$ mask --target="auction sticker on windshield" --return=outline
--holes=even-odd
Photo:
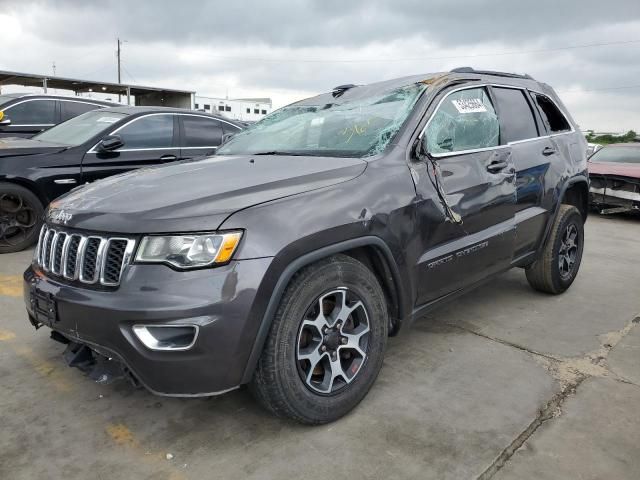
[[[101,123],[114,123],[121,119],[120,118],[108,117],[101,117],[97,119],[96,122]]]

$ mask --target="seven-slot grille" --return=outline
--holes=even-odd
[[[41,230],[35,256],[36,262],[47,272],[71,281],[77,280],[86,284],[98,284],[108,286],[115,286],[119,284],[122,273],[130,261],[135,245],[135,240],[126,238],[78,234],[50,228],[45,225]]]

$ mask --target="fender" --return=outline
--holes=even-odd
[[[393,279],[398,297],[399,319],[405,318],[406,314],[404,303],[405,299],[398,267],[389,247],[380,237],[372,236],[365,236],[344,241],[321,248],[299,257],[287,265],[279,277],[277,281],[264,314],[250,353],[241,383],[245,384],[250,382],[261,354],[278,306],[286,288],[294,274],[305,266],[328,256],[363,246],[373,246],[379,248],[385,258]]]
[[[537,259],[547,243],[551,232],[552,227],[558,215],[561,204],[567,189],[573,185],[582,182],[587,186],[587,193],[589,189],[589,181],[587,177],[583,175],[577,175],[567,180],[563,186],[558,197],[553,213],[550,217],[545,228],[544,235],[536,256]]]
[[[50,199],[41,190],[36,183],[29,179],[14,176],[0,175],[0,183],[8,183],[20,186],[25,188],[33,193],[41,202],[45,209],[50,202]]]

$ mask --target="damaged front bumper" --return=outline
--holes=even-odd
[[[117,289],[92,289],[53,278],[34,264],[24,273],[24,298],[30,322],[37,328],[44,326],[52,329],[54,339],[67,344],[66,358],[68,363],[86,372],[94,379],[106,383],[121,377],[140,384],[155,394],[170,396],[203,396],[220,394],[237,388],[241,383],[261,317],[251,314],[258,288],[270,263],[270,258],[237,261],[217,268],[181,272],[162,265],[130,265]],[[167,337],[162,337],[157,331],[185,325],[194,327],[195,335],[176,349],[166,349]],[[155,335],[156,344],[148,341],[149,331]],[[144,326],[144,335],[135,332],[137,326]]]
[[[610,175],[590,174],[590,204],[596,208],[606,213],[630,211],[640,211],[640,179],[632,177],[627,177]]]

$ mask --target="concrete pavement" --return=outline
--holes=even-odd
[[[555,297],[531,291],[521,270],[514,270],[428,316],[391,341],[381,375],[364,402],[347,417],[330,425],[311,428],[276,419],[261,410],[244,390],[211,399],[174,399],[157,397],[123,383],[100,387],[61,361],[62,346],[48,339],[46,328],[35,332],[28,323],[22,303],[20,277],[31,252],[0,256],[0,479],[42,478],[149,479],[241,478],[280,479],[294,476],[309,479],[345,478],[496,479],[640,479],[640,327],[635,320],[640,310],[640,219],[592,216],[586,225],[587,241],[581,272],[568,293]]]

